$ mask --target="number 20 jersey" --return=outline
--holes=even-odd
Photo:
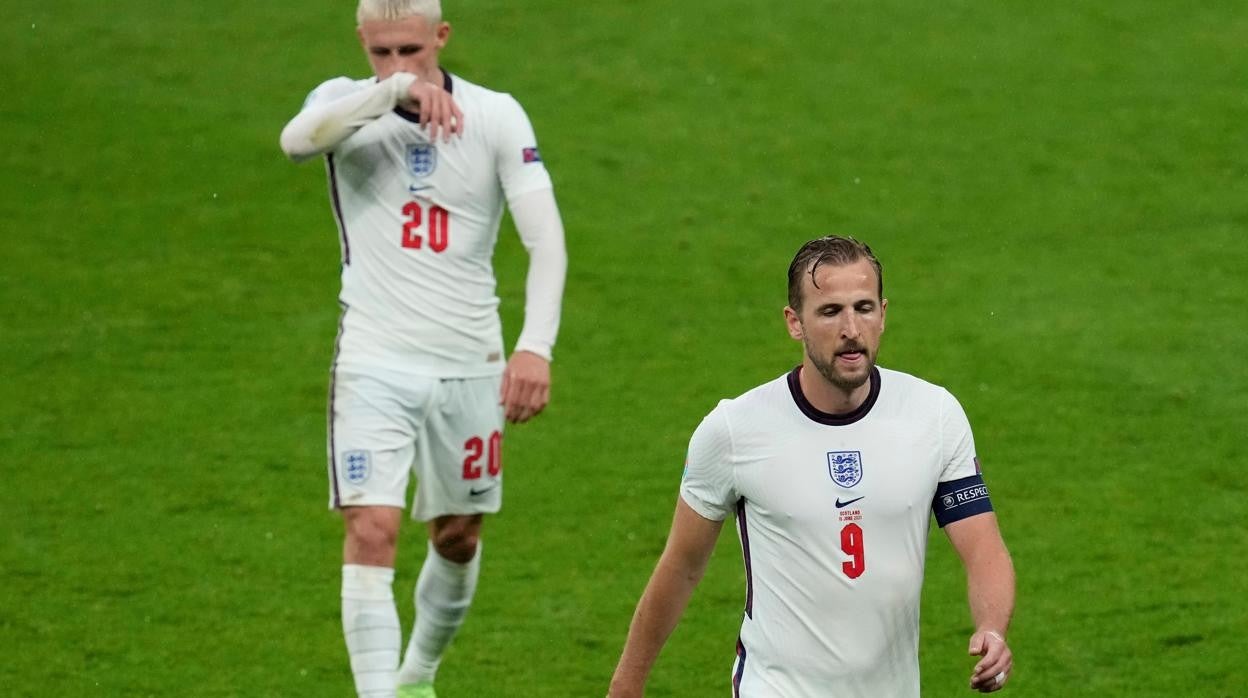
[[[517,100],[445,73],[445,85],[464,114],[464,134],[432,143],[414,115],[397,108],[363,126],[326,155],[331,200],[339,228],[342,259],[340,302],[343,306],[336,364],[341,368],[360,370],[379,368],[438,377],[478,377],[502,373],[504,356],[492,258],[505,202],[530,192],[553,187],[540,157],[531,123]],[[335,78],[317,86],[304,108],[331,101],[376,84],[376,79]]]
[[[747,600],[733,672],[734,695],[802,697],[919,696],[918,644],[920,595],[929,522],[935,498],[942,525],[990,509],[975,458],[972,433],[962,408],[946,390],[906,374],[877,367],[872,373],[870,395],[857,411],[842,416],[819,412],[804,398],[798,381],[801,368],[719,405],[703,420],[691,439],[681,494],[687,504],[706,519],[722,520],[735,513],[745,562]],[[951,499],[945,491],[960,492],[965,504]]]

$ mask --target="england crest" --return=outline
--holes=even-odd
[[[408,145],[407,151],[407,163],[411,174],[417,177],[424,177],[433,173],[437,164],[437,152],[435,146],[430,143]]]
[[[364,483],[369,477],[371,473],[371,456],[370,451],[358,450],[344,452],[342,458],[345,479],[349,484],[358,485]]]
[[[861,459],[861,453],[857,451],[842,451],[840,452],[827,452],[828,469],[830,476],[837,485],[846,488],[851,488],[859,484],[863,476],[863,467]]]

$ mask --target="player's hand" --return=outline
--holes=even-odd
[[[428,129],[430,142],[436,141],[440,132],[444,141],[449,141],[452,134],[460,135],[463,131],[464,115],[450,94],[439,84],[418,79],[409,86],[407,102],[419,115],[420,127]]]
[[[517,351],[511,356],[503,373],[500,402],[504,407],[504,415],[508,422],[519,423],[527,421],[542,411],[548,402],[550,393],[550,371],[549,362],[544,358],[534,353],[526,351]]]
[[[976,664],[970,682],[970,688],[986,693],[1000,690],[1005,684],[1012,669],[1012,654],[1003,636],[998,632],[991,630],[979,630],[970,638],[969,655],[983,657]]]

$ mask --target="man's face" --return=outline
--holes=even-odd
[[[397,72],[409,72],[428,79],[438,67],[438,54],[445,45],[450,33],[450,25],[445,22],[431,23],[422,16],[413,16],[398,20],[371,20],[361,23],[357,32],[374,73],[382,81]]]
[[[787,306],[784,311],[790,335],[803,343],[807,356],[821,375],[833,385],[847,393],[851,393],[867,381],[878,355],[881,335],[884,329],[887,301],[878,296],[878,277],[870,262],[864,259],[848,265],[839,266],[823,263],[816,269],[813,284],[809,269],[803,275],[801,313]]]

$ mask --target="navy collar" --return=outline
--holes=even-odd
[[[803,366],[799,365],[787,375],[787,382],[792,396],[797,406],[809,419],[822,424],[833,426],[843,426],[852,424],[862,419],[867,415],[878,399],[881,388],[881,378],[878,368],[873,366],[869,377],[870,389],[868,396],[859,407],[848,413],[836,414],[824,412],[813,406],[806,397],[801,388],[799,378]]]

